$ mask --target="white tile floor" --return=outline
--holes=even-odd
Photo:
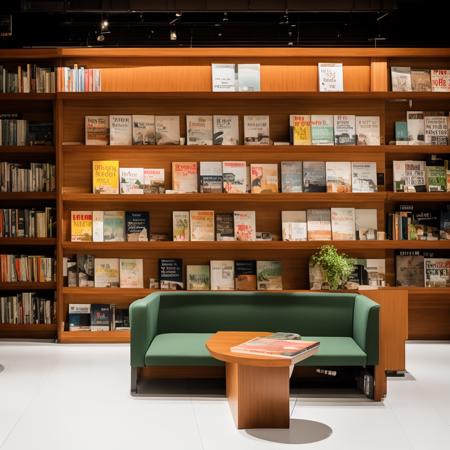
[[[123,345],[87,346],[2,342],[0,346],[0,362],[5,368],[0,374],[0,450],[69,450],[81,448],[107,450],[142,448],[161,450],[245,450],[289,448],[298,449],[314,449],[371,450],[390,449],[439,450],[450,449],[450,343],[408,343],[407,348],[407,365],[411,375],[404,379],[389,379],[388,396],[383,404],[377,404],[358,397],[322,397],[312,394],[291,398],[292,418],[290,430],[236,430],[225,398],[219,395],[198,395],[188,390],[186,395],[172,396],[158,396],[134,398],[129,396],[128,346]]]

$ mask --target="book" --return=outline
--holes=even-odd
[[[327,192],[326,181],[326,169],[325,162],[321,161],[303,161],[303,192]]]
[[[303,170],[302,161],[281,161],[281,192],[285,193],[292,192],[303,192]]]
[[[256,116],[244,115],[244,145],[270,145],[270,135],[269,116],[264,116],[262,115]]]
[[[125,221],[126,237],[128,242],[137,242],[135,241],[143,242],[149,240],[150,232],[150,217],[148,211],[140,212],[130,211],[125,212]]]
[[[104,238],[104,231],[103,226],[104,216],[103,211],[93,211],[92,216],[93,216],[92,227],[92,234],[93,234],[92,238],[93,242],[103,242]]]
[[[307,228],[306,211],[281,211],[282,227],[282,237],[283,241],[307,241]]]
[[[278,164],[250,164],[251,182],[251,193],[278,193]]]
[[[68,304],[68,315],[69,331],[90,331],[91,327],[91,304]]]
[[[333,115],[311,115],[311,141],[313,145],[334,145],[334,126],[333,124],[334,120]]]
[[[143,288],[143,259],[126,259],[120,258],[120,288]]]
[[[406,111],[407,117],[408,139],[410,145],[423,145],[425,142],[425,135],[424,112],[422,111]]]
[[[159,270],[160,290],[180,290],[184,289],[183,279],[182,274],[182,259],[159,259]]]
[[[355,120],[356,126],[356,133],[357,137],[356,139],[357,145],[380,145],[380,116],[356,116]]]
[[[238,87],[240,92],[255,92],[260,91],[260,64],[237,64],[238,74]]]
[[[411,67],[391,67],[391,84],[393,92],[408,92],[412,90],[411,79]]]
[[[125,211],[103,211],[103,242],[125,242]]]
[[[236,91],[237,79],[237,72],[235,64],[225,63],[211,63],[212,73],[212,92],[232,92]]]
[[[173,211],[172,215],[173,217],[173,241],[190,241],[190,218],[189,211]]]
[[[77,264],[77,287],[94,287],[94,269],[95,259],[92,255],[88,255],[76,254]]]
[[[114,329],[118,331],[121,330],[128,330],[130,329],[129,318],[129,311],[128,309],[116,308],[115,311],[115,318]]]
[[[378,225],[377,218],[377,209],[355,209],[355,223],[356,239],[361,240],[376,240],[377,238]]]
[[[368,284],[371,286],[382,287],[386,286],[386,260],[383,258],[379,258],[375,259],[366,259],[364,267],[367,273]]]
[[[412,91],[421,92],[431,92],[431,75],[429,69],[417,69],[411,68],[411,83]]]
[[[231,241],[235,240],[234,233],[234,213],[215,213],[215,219],[216,241]]]
[[[326,176],[327,192],[342,193],[346,193],[351,192],[352,188],[352,177],[351,162],[346,162],[326,161]]]
[[[189,292],[190,290],[205,291],[210,290],[210,267],[207,265],[186,265],[186,288]]]
[[[448,206],[445,208],[441,209],[440,213],[439,230],[440,239],[449,240],[450,240],[450,206],[446,205]]]
[[[77,263],[76,256],[68,258],[64,256],[63,263],[63,274],[66,282],[64,286],[71,287],[77,287],[78,283],[77,272]]]
[[[190,241],[215,241],[214,218],[214,210],[190,210]]]
[[[144,168],[120,168],[120,194],[129,194],[133,195],[138,194],[144,194]]]
[[[71,242],[92,242],[92,231],[93,215],[92,211],[71,211]]]
[[[109,116],[85,116],[85,145],[109,145]]]
[[[407,122],[405,121],[396,121],[395,124],[395,141],[396,145],[408,145],[409,143],[408,131]]]
[[[236,260],[234,272],[235,276],[235,289],[238,290],[249,291],[257,289],[256,273],[256,261],[252,260]]]
[[[223,180],[223,184],[224,192],[229,193],[245,193],[247,188],[247,167],[245,161],[223,161],[222,166]]]
[[[424,256],[417,251],[401,251],[400,254],[396,255],[396,286],[420,287],[424,287]]]
[[[235,286],[234,283],[234,260],[210,260],[211,282],[211,290],[225,291],[228,290],[234,290]]]
[[[307,232],[308,240],[321,241],[327,241],[331,240],[332,236],[331,227],[331,213],[330,209],[307,209]]]
[[[430,145],[448,145],[449,141],[449,136],[448,117],[443,115],[428,115],[425,112],[424,119],[424,143]]]
[[[425,287],[434,288],[445,288],[450,287],[450,258],[428,258],[424,257],[424,279]]]
[[[109,115],[110,141],[110,145],[132,145],[132,115]]]
[[[447,179],[446,168],[443,160],[428,160],[426,163],[426,169],[425,167],[426,175],[426,186],[427,192],[447,192]]]
[[[97,331],[110,331],[110,325],[111,319],[110,315],[111,309],[109,304],[92,304],[90,310],[90,331],[96,332]]]
[[[165,172],[164,168],[144,168],[144,183],[143,188],[144,194],[160,194],[165,193]]]
[[[332,239],[335,240],[356,240],[355,231],[355,208],[331,208]]]
[[[289,116],[290,130],[290,143],[293,145],[312,145],[311,128],[311,115],[296,115],[292,114]]]
[[[119,258],[99,258],[95,257],[95,287],[118,288],[120,284],[119,271]]]
[[[393,161],[393,170],[394,192],[426,192],[426,161],[401,160],[403,161]]]
[[[257,290],[283,290],[282,281],[282,266],[280,261],[257,261]]]
[[[29,121],[28,124],[27,137],[30,145],[53,145],[53,122],[35,122]],[[105,145],[104,143],[100,145]]]
[[[431,83],[433,92],[450,92],[450,69],[444,69],[436,70],[432,69],[431,72]]]
[[[212,145],[213,141],[213,131],[212,116],[208,115],[186,115],[186,125],[187,145]]]
[[[356,145],[356,128],[355,115],[334,115],[334,141],[335,145]]]
[[[234,211],[234,234],[235,240],[242,241],[255,241],[256,239],[255,211]]]
[[[155,123],[156,145],[180,145],[180,116],[155,116]]]
[[[199,188],[201,193],[223,193],[222,162],[218,161],[200,161]]]
[[[180,193],[187,193],[198,192],[198,179],[197,162],[172,162],[172,188],[175,192]]]
[[[119,161],[109,160],[103,161],[92,161],[93,173],[93,194],[119,194]]]
[[[235,115],[213,115],[213,145],[239,145],[239,116]]]
[[[155,115],[132,115],[132,141],[133,145],[153,145],[156,143],[155,124]]]
[[[377,170],[375,162],[352,162],[352,192],[377,192],[378,188],[377,183]]]
[[[319,87],[319,92],[340,92],[344,91],[343,82],[343,63],[318,63]]]

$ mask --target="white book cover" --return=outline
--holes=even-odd
[[[341,92],[344,90],[343,81],[343,67],[342,63],[318,63],[319,87],[319,92]]]
[[[198,175],[197,162],[172,162],[172,188],[175,192],[180,193],[187,193],[198,192]]]
[[[211,290],[216,290],[220,291],[233,290],[235,289],[234,280],[234,260],[210,260],[211,286]]]
[[[144,168],[120,168],[120,194],[144,194]]]
[[[214,210],[190,210],[190,241],[215,241],[215,231]]]
[[[153,145],[156,143],[155,132],[155,115],[132,115],[133,130],[132,131],[133,145]]]
[[[213,115],[213,145],[239,145],[239,116],[235,115]]]
[[[201,193],[223,193],[222,163],[223,162],[218,161],[200,161],[199,178],[199,189]]]
[[[144,168],[144,194],[154,194],[165,193],[165,172],[164,168]]]
[[[222,166],[223,178],[223,182],[224,192],[229,193],[247,193],[247,167],[245,161],[223,161]]]
[[[376,240],[377,238],[378,223],[377,220],[377,209],[355,209],[355,224],[356,238],[359,240]]]
[[[370,286],[383,287],[386,285],[386,259],[367,259],[366,262],[365,268],[367,272],[368,276],[368,281]]]
[[[401,161],[393,161],[393,170],[394,192],[426,192],[426,161],[412,160],[403,160]]]
[[[331,229],[331,213],[330,209],[307,209],[307,226],[308,240],[315,241],[327,241],[331,240],[332,236]]]
[[[441,115],[424,115],[425,140],[425,144],[432,145],[448,145],[449,136],[448,123],[448,117]]]
[[[237,73],[235,64],[225,63],[212,63],[212,88],[213,92],[232,92],[236,91],[237,79]]]
[[[450,69],[439,69],[441,70],[431,69],[431,83],[433,92],[450,92]]]
[[[338,161],[326,161],[326,176],[327,192],[338,193],[348,193],[352,191],[352,178],[351,163],[346,161],[342,162]]]
[[[256,241],[256,220],[255,211],[234,211],[234,221],[235,239],[239,241]]]
[[[246,115],[244,117],[244,145],[270,145],[270,133],[269,116],[265,115],[254,116]]]
[[[292,192],[303,192],[303,165],[302,161],[281,161],[281,192],[285,193]]]
[[[356,116],[355,122],[356,122],[357,145],[380,145],[380,116]]]
[[[332,240],[356,240],[355,231],[355,208],[331,208],[332,236]]]
[[[120,258],[120,288],[143,288],[143,259],[124,259]]]
[[[352,192],[377,192],[377,179],[376,162],[352,162]]]
[[[407,92],[412,91],[411,76],[411,67],[391,67],[391,76],[392,92]]]
[[[155,122],[156,144],[159,145],[180,145],[180,116],[155,116]]]
[[[85,145],[109,145],[109,120],[108,116],[85,116]]]
[[[186,115],[186,123],[187,145],[212,145],[213,141],[213,135],[212,116],[208,115]]]
[[[125,211],[103,211],[103,240],[106,242],[125,242]]]
[[[240,92],[255,92],[260,91],[260,64],[238,64],[238,84]]]
[[[407,119],[408,139],[410,145],[421,145],[425,143],[425,132],[424,111],[406,111]]]
[[[132,115],[109,115],[110,139],[110,145],[132,145]]]
[[[334,115],[334,133],[335,145],[356,145],[356,130],[355,115]]]
[[[93,211],[93,242],[103,242],[104,238],[104,234],[103,225],[104,216],[103,211]]]
[[[184,242],[190,240],[190,216],[189,211],[173,211],[172,215],[173,219],[172,225],[173,233],[173,241],[180,241]]]
[[[119,258],[95,258],[95,264],[94,262],[95,272],[95,280],[94,284],[96,288],[99,287],[119,287],[120,280],[119,276]]]
[[[283,241],[307,241],[307,226],[306,211],[281,211],[282,223],[282,237]]]

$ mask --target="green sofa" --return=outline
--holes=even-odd
[[[302,292],[298,293],[226,292],[178,292],[168,291],[153,293],[132,303],[130,307],[131,347],[131,391],[136,394],[138,369],[153,366],[215,366],[224,364],[211,356],[205,346],[205,342],[217,331],[282,331],[299,333],[306,340],[319,340],[321,345],[317,354],[303,361],[298,365],[319,367],[330,366],[375,366],[378,362],[379,322],[379,305],[363,295],[348,293],[326,293]]]

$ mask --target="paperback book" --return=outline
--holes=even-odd
[[[144,184],[143,186],[144,194],[160,194],[165,193],[165,170],[162,168],[144,168]]]
[[[311,139],[313,145],[334,145],[334,128],[333,124],[334,120],[333,115],[311,115]]]
[[[85,116],[85,145],[109,145],[109,120],[108,116]]]
[[[92,230],[93,216],[92,211],[71,211],[71,242],[92,242]]]
[[[306,211],[281,211],[282,225],[282,237],[283,241],[307,241],[307,228]]]
[[[118,288],[120,284],[119,265],[119,258],[95,258],[95,288]]]
[[[155,123],[156,145],[180,145],[180,116],[155,116]]]
[[[173,214],[173,241],[190,241],[190,220],[189,211],[173,211],[172,216]]]
[[[443,115],[428,115],[425,112],[424,118],[425,144],[432,145],[448,145],[449,141],[448,117]]]
[[[450,92],[450,69],[441,69],[439,70],[431,70],[431,76],[432,92]]]
[[[356,240],[355,231],[355,208],[331,208],[332,239],[335,240]]]
[[[425,134],[424,111],[406,111],[407,117],[408,139],[410,145],[423,145],[425,142]]]
[[[326,177],[326,171],[325,162],[321,161],[303,161],[303,188],[304,192],[327,192]]]
[[[119,194],[119,161],[114,161],[92,161],[93,173],[93,194]]]
[[[400,254],[396,255],[396,286],[417,287],[424,287],[424,256],[417,251],[401,251]]]
[[[227,63],[226,64],[220,63],[212,63],[212,87],[213,92],[232,92],[236,91],[237,79],[237,74],[236,65]]]
[[[120,258],[120,288],[143,288],[143,259],[126,259]]]
[[[121,242],[125,241],[125,211],[103,211],[103,242]]]
[[[260,64],[238,64],[238,86],[240,92],[255,92],[260,91]]]
[[[235,115],[213,115],[213,145],[239,145],[239,116]]]
[[[307,232],[308,240],[315,241],[327,241],[331,240],[332,236],[331,225],[331,213],[330,209],[307,209]]]
[[[377,192],[378,188],[377,185],[377,181],[376,162],[352,162],[352,192]]]
[[[186,289],[189,291],[205,291],[210,290],[210,267],[207,265],[186,265]]]
[[[334,115],[334,133],[335,145],[356,145],[356,134],[355,115]]]
[[[68,315],[69,331],[91,331],[91,304],[68,304]]]
[[[357,145],[371,145],[380,146],[380,116],[356,116],[355,120],[356,124]]]
[[[206,210],[190,210],[190,241],[215,241],[214,222],[214,211]]]
[[[303,168],[302,161],[281,161],[281,192],[285,193],[294,192],[303,192]]]
[[[426,161],[401,160],[403,161],[393,161],[394,192],[426,192]]]
[[[126,211],[125,216],[126,236],[128,242],[145,242],[149,240],[150,230],[150,222],[149,211],[142,212]]]
[[[318,63],[319,83],[319,92],[341,92],[344,90],[343,83],[343,67],[342,63]]]
[[[208,115],[187,115],[186,118],[187,145],[212,145],[213,141],[213,131],[212,116]]]
[[[395,144],[398,145],[409,145],[409,140],[407,122],[405,121],[396,121],[395,124]]]
[[[132,135],[133,145],[153,145],[156,143],[155,126],[155,115],[133,115],[132,118]]]
[[[90,255],[83,255],[79,254],[76,256],[77,260],[77,287],[94,287],[95,267],[95,260],[94,256]]]
[[[431,75],[429,69],[416,69],[412,68],[411,71],[411,81],[412,91],[421,92],[431,92]]]
[[[198,179],[197,162],[172,162],[172,188],[175,192],[180,193],[187,193],[198,192]]]
[[[280,261],[257,261],[257,290],[283,290],[282,279],[282,266]]]
[[[446,288],[450,287],[450,258],[424,258],[424,277],[425,287],[430,288]]]
[[[215,213],[216,229],[216,241],[235,241],[234,232],[234,213]]]
[[[361,240],[376,240],[377,238],[378,225],[377,218],[377,209],[355,209],[355,223],[356,239]]]
[[[210,260],[211,280],[211,290],[226,291],[233,290],[235,289],[234,280],[234,260]]]
[[[351,162],[344,162],[326,161],[326,176],[327,192],[338,193],[348,193],[352,191],[352,179]]]
[[[200,164],[199,187],[201,193],[223,193],[222,162],[218,161],[201,161]]]
[[[132,145],[132,115],[109,115],[110,141],[110,145]]]
[[[290,122],[290,141],[292,145],[312,145],[311,130],[311,115],[297,115],[291,114],[289,118]]]
[[[255,211],[234,211],[234,232],[235,240],[242,241],[255,241],[256,239]]]
[[[438,159],[430,159],[426,163],[426,186],[427,192],[447,192],[447,174],[446,168],[444,164],[444,160]]]
[[[244,145],[270,145],[270,140],[269,116],[254,116],[244,115]]]
[[[159,270],[160,290],[183,290],[184,288],[182,272],[182,259],[159,259]]]
[[[144,168],[120,168],[120,194],[128,194],[132,195],[144,193]]]
[[[251,193],[259,194],[260,193],[278,193],[278,164],[250,164],[251,182]]]
[[[103,242],[104,238],[104,229],[103,225],[104,221],[104,216],[103,211],[94,211],[92,212],[93,220],[92,225],[93,241],[96,242]]]
[[[94,332],[101,331],[109,331],[111,322],[111,308],[109,304],[92,304],[90,310],[91,315],[90,322],[90,331]]]
[[[257,282],[256,278],[257,274],[256,269],[256,261],[252,260],[235,260],[235,290],[250,291],[257,289]]]
[[[392,92],[408,92],[412,90],[411,79],[411,67],[391,67],[391,76]]]
[[[229,193],[245,193],[247,189],[247,167],[245,161],[223,161],[223,184],[224,192]]]

